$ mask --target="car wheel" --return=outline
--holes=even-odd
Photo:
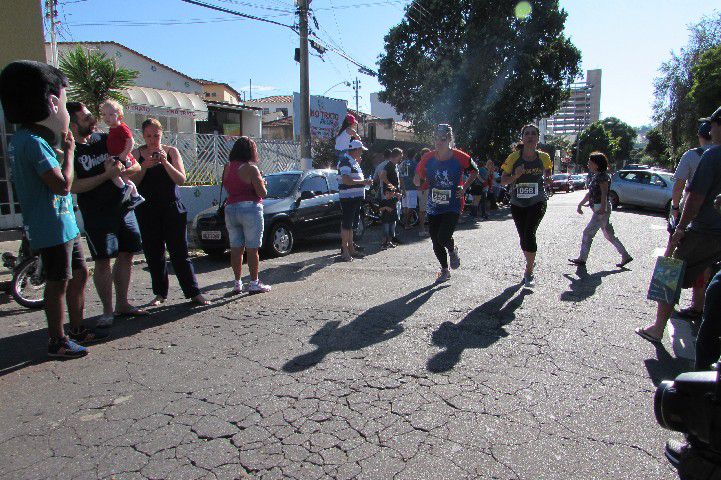
[[[613,210],[617,210],[619,208],[620,204],[620,200],[617,193],[613,191],[609,192],[609,200],[611,204],[611,206]]]
[[[203,248],[202,251],[211,258],[217,260],[224,259],[226,250],[223,248]]]
[[[292,250],[294,246],[294,233],[291,225],[285,222],[278,222],[272,226],[266,239],[266,251],[271,255],[280,257],[288,255]]]

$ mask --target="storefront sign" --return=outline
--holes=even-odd
[[[310,96],[310,120],[311,136],[315,138],[328,139],[332,139],[336,136],[344,118],[347,112],[347,101],[320,96]],[[300,94],[294,92],[293,99],[293,116],[294,132],[295,136],[300,136]]]
[[[137,113],[147,116],[159,116],[183,118],[192,118],[198,120],[203,120],[207,119],[207,113],[180,109],[175,109],[142,105],[131,104],[124,107],[126,112]]]

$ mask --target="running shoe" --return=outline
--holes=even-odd
[[[269,292],[273,289],[271,286],[263,284],[260,280],[256,281],[251,281],[248,285],[247,291],[251,294],[264,293]]]
[[[63,339],[51,340],[48,347],[48,356],[52,357],[72,359],[73,358],[79,358],[84,356],[88,353],[87,349],[66,337],[61,338]]]
[[[389,242],[388,245],[389,248],[395,248],[397,245],[392,242]]]
[[[450,268],[455,270],[459,268],[461,263],[460,260],[458,252],[458,247],[454,246],[453,250],[449,252],[450,264]]]
[[[113,324],[114,319],[114,315],[112,314],[102,314],[98,319],[96,323],[96,328],[108,328],[112,326]]]
[[[145,202],[145,200],[142,196],[138,195],[130,198],[125,204],[125,208],[128,210],[132,210],[136,208],[138,206]]]
[[[109,334],[95,331],[87,328],[83,326],[77,331],[71,330],[68,336],[74,342],[80,345],[88,345],[105,341],[109,339]]]
[[[524,287],[529,288],[531,288],[535,286],[535,279],[533,275],[528,274],[524,274],[523,281]]]
[[[232,292],[234,294],[239,294],[245,291],[246,290],[246,286],[240,281],[236,281],[235,280],[234,285]]]
[[[437,274],[437,278],[435,282],[436,283],[442,283],[448,281],[451,277],[451,273],[449,269],[441,269],[441,271]]]
[[[121,202],[121,203],[125,203],[129,201],[131,198],[132,193],[132,189],[126,184],[121,188],[121,192],[123,195]]]

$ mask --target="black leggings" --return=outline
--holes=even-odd
[[[541,202],[527,207],[522,207],[511,205],[511,213],[517,229],[520,240],[520,246],[524,252],[537,252],[536,232],[546,211],[547,202]]]
[[[443,213],[436,215],[428,215],[429,229],[430,238],[431,238],[434,252],[442,268],[447,270],[448,266],[448,258],[447,251],[452,251],[454,247],[453,233],[454,233],[459,217],[459,213]]]

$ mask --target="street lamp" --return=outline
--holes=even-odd
[[[336,87],[340,85],[344,85],[350,87],[351,85],[351,83],[347,81],[343,81],[334,85],[329,88],[322,94],[323,96],[331,90]]]

